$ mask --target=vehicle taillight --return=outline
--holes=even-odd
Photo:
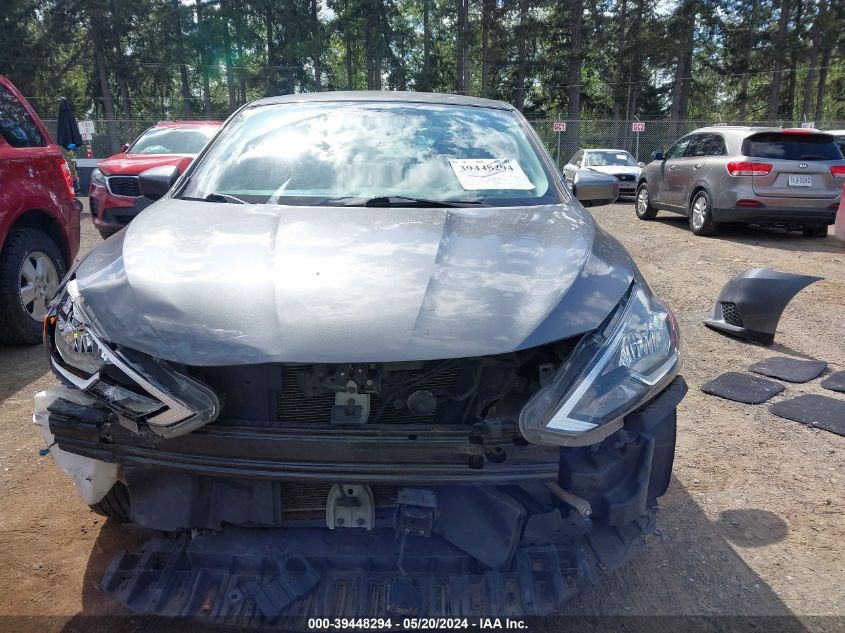
[[[727,162],[727,170],[730,175],[735,176],[761,176],[768,175],[772,168],[772,164],[761,163],[757,163],[746,161]]]
[[[64,158],[58,160],[59,167],[66,185],[68,194],[71,199],[75,198],[75,191],[74,187],[73,178],[68,165]]]
[[[830,172],[833,177],[841,179],[845,179],[845,165],[835,165],[830,167]]]

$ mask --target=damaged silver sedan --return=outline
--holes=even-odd
[[[159,167],[140,176],[141,190],[156,201],[123,231],[94,249],[67,277],[45,321],[45,341],[53,371],[64,385],[37,394],[35,415],[56,462],[73,477],[83,498],[96,512],[155,531],[142,552],[123,552],[114,560],[99,584],[134,611],[252,622],[288,615],[351,616],[545,614],[628,558],[654,524],[658,498],[667,490],[674,456],[677,405],[685,395],[677,326],[671,312],[652,293],[621,244],[597,227],[582,205],[611,203],[619,192],[616,180],[593,173],[577,184],[578,202],[524,117],[505,103],[445,95],[358,92],[293,95],[256,101],[236,112],[185,173]]]

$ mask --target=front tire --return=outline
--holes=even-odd
[[[717,230],[717,224],[712,217],[712,208],[710,196],[706,191],[700,190],[694,195],[690,206],[689,217],[689,222],[692,233],[698,236],[704,236],[711,235]]]
[[[15,344],[36,344],[41,342],[44,316],[66,271],[64,261],[58,245],[46,234],[35,228],[20,228],[10,231],[0,253],[0,343]]]
[[[103,498],[100,502],[90,505],[91,510],[97,514],[113,519],[121,523],[126,523],[130,522],[130,502],[128,489],[122,482],[117,482]]]
[[[642,183],[637,191],[635,201],[635,211],[639,219],[646,221],[654,219],[657,214],[657,209],[652,206],[648,189],[646,183]]]

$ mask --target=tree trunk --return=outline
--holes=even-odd
[[[814,119],[817,125],[821,125],[823,119],[824,105],[824,101],[826,89],[826,84],[828,72],[828,67],[830,62],[832,50],[830,47],[825,47],[822,52],[820,69],[819,70],[819,80],[816,101],[815,115]]]
[[[233,62],[232,55],[232,48],[230,39],[228,19],[224,25],[224,40],[226,75],[227,86],[229,101],[229,108],[231,114],[237,107],[237,99],[235,83]]]
[[[186,50],[184,46],[181,18],[181,6],[179,0],[171,0],[171,7],[173,14],[173,32],[175,39],[175,49],[178,59],[183,107],[183,114],[186,118],[190,118],[192,114],[190,89],[186,61]]]
[[[312,61],[314,69],[314,87],[315,91],[321,91],[322,87],[322,68],[321,64],[322,50],[321,27],[319,19],[319,9],[318,4],[319,0],[310,0],[312,31]]]
[[[758,0],[751,0],[750,7],[748,13],[749,17],[748,24],[748,35],[746,45],[746,56],[744,72],[742,79],[739,98],[740,104],[740,109],[739,118],[740,122],[745,122],[748,110],[748,91],[753,50],[756,40],[756,22],[757,4]]]
[[[680,15],[678,26],[681,31],[680,38],[680,47],[677,53],[677,60],[673,84],[671,112],[670,117],[675,126],[674,136],[678,135],[681,129],[681,121],[686,121],[691,77],[691,66],[694,43],[694,32],[697,9],[695,0],[684,0],[680,10]]]
[[[456,92],[459,94],[468,94],[468,47],[469,29],[468,24],[469,0],[457,0],[457,29],[456,52]]]
[[[781,0],[779,23],[777,36],[774,41],[774,59],[772,80],[770,86],[768,100],[767,113],[766,117],[768,121],[774,121],[778,119],[780,102],[782,76],[785,60],[786,38],[790,9],[789,0]]]
[[[209,68],[207,35],[204,31],[204,26],[202,10],[202,0],[195,0],[195,8],[197,23],[197,29],[199,33],[200,41],[200,59],[203,88],[203,100],[205,116],[210,119],[212,116],[210,89]]]
[[[790,34],[792,39],[790,47],[790,57],[792,70],[789,74],[787,86],[787,94],[784,106],[780,114],[788,119],[792,119],[794,115],[794,111],[797,74],[797,69],[799,65],[801,50],[801,43],[803,27],[802,23],[803,9],[803,0],[797,0],[795,19],[795,27]]]
[[[488,97],[489,89],[489,48],[490,28],[491,24],[494,0],[482,0],[482,17],[481,15],[482,39],[481,72],[481,96],[485,98]]]
[[[431,63],[431,41],[432,35],[430,22],[431,0],[423,0],[423,69],[421,87],[423,91],[432,91]]]
[[[583,57],[583,0],[571,0],[571,29],[569,71],[568,78],[568,118],[576,121],[580,120],[580,105]],[[578,123],[574,123],[574,137],[578,140]]]
[[[275,50],[273,4],[269,2],[265,7],[264,16],[266,39],[266,77],[265,96],[271,96],[277,94],[278,90],[278,80],[276,62],[277,59]]]
[[[818,13],[812,29],[811,39],[812,43],[809,60],[809,68],[804,83],[803,90],[801,112],[800,114],[802,122],[808,119],[812,105],[812,90],[817,68],[818,58],[821,45],[821,40],[822,24],[824,20],[826,12],[826,0],[821,0],[819,4]]]
[[[100,27],[92,21],[91,30],[91,36],[94,46],[95,58],[100,86],[101,95],[106,121],[107,132],[109,139],[109,145],[112,153],[117,153],[121,144],[115,122],[114,99],[109,83],[108,71],[102,36]]]
[[[624,84],[625,63],[627,59],[626,37],[627,35],[627,0],[622,0],[621,9],[619,13],[619,25],[618,44],[616,60],[614,95],[613,116],[614,121],[620,119],[626,92]]]
[[[527,0],[518,0],[519,12],[519,20],[517,30],[517,59],[516,92],[516,106],[519,111],[523,111],[525,103],[526,58],[527,50]]]

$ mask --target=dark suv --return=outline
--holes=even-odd
[[[834,222],[845,177],[845,160],[832,135],[804,129],[792,129],[716,126],[694,131],[678,140],[666,153],[654,152],[653,161],[643,169],[637,184],[636,213],[640,219],[649,220],[655,217],[658,210],[667,210],[688,216],[691,230],[696,235],[711,235],[720,223],[750,223],[802,229],[805,235],[819,237],[827,235],[827,226]]]
[[[42,321],[59,283],[78,250],[80,233],[79,214],[70,170],[61,153],[35,112],[9,80],[0,75],[0,343],[38,343],[41,339]]]

